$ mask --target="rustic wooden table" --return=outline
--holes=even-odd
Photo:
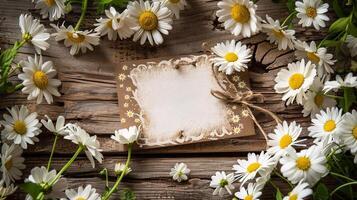
[[[85,157],[79,158],[65,175],[68,179],[71,188],[86,184],[91,184],[101,192],[104,187],[104,182],[97,172],[103,167],[109,168],[112,176],[114,164],[119,161],[123,162],[125,158],[124,154],[117,152],[118,144],[112,141],[110,137],[114,130],[120,128],[116,88],[114,77],[114,66],[124,61],[202,53],[201,44],[206,41],[219,41],[231,36],[218,24],[215,14],[218,0],[188,0],[190,6],[182,13],[182,17],[174,22],[174,29],[165,39],[165,43],[158,48],[144,47],[129,40],[113,42],[103,38],[100,46],[95,48],[94,52],[74,57],[69,54],[69,50],[60,43],[56,43],[52,37],[50,40],[51,48],[43,54],[45,60],[52,60],[59,72],[59,78],[62,82],[61,97],[56,99],[53,105],[37,105],[33,102],[27,101],[25,96],[19,93],[0,98],[1,113],[9,106],[25,104],[33,111],[37,111],[42,118],[45,114],[55,118],[59,115],[64,115],[68,121],[79,123],[85,129],[90,133],[97,134],[104,150],[105,162],[93,169]],[[209,187],[210,177],[218,170],[231,171],[233,165],[238,157],[245,157],[247,152],[258,152],[265,148],[264,138],[259,134],[253,137],[226,140],[217,142],[141,151],[134,152],[134,158],[132,164],[133,172],[125,178],[123,187],[129,187],[134,190],[138,199],[223,199],[212,195],[213,190]],[[306,137],[306,127],[309,123],[309,118],[302,118],[301,107],[293,105],[286,107],[281,100],[281,96],[274,93],[273,86],[276,73],[294,59],[293,51],[279,51],[275,46],[268,44],[263,33],[248,39],[241,40],[254,49],[254,58],[250,68],[251,84],[253,91],[262,93],[266,98],[265,103],[260,105],[275,112],[282,118],[289,121],[295,120],[305,128],[302,137]],[[20,30],[18,24],[18,18],[21,13],[32,13],[35,17],[40,18],[39,11],[35,9],[30,0],[0,0],[0,44],[2,48],[12,44],[21,37]],[[47,162],[53,139],[49,133],[41,133],[40,141],[25,151],[26,167],[24,177],[28,176],[30,170],[35,166],[43,165]],[[278,4],[274,3],[270,0],[259,0],[258,5],[258,14],[263,18],[267,13],[274,18],[282,18],[288,14],[284,3]],[[171,179],[169,172],[176,162],[185,162],[192,171],[188,182],[178,184]],[[55,154],[53,167],[58,169],[68,160],[75,147],[68,142],[61,140]],[[297,37],[304,40],[316,40],[321,39],[322,33],[314,30],[297,27]],[[266,132],[271,131],[276,124],[268,117],[256,113],[258,120],[262,125]],[[84,21],[83,28],[91,28],[97,16],[93,7],[89,7],[90,16]],[[21,49],[16,61],[34,55],[33,48],[27,46]],[[79,18],[79,10],[66,16],[66,22],[72,23]],[[273,199],[272,188],[268,187],[263,199]],[[24,199],[24,193],[17,192],[14,199]],[[48,20],[41,20],[51,30]],[[113,198],[119,200],[119,192]],[[113,176],[110,181],[115,181]]]

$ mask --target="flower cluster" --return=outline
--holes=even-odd
[[[337,162],[349,162],[348,154],[354,156],[353,162],[357,165],[357,111],[352,109],[357,100],[356,96],[357,78],[352,72],[346,73],[344,79],[340,75],[332,76],[337,71],[335,65],[339,62],[338,56],[334,59],[327,47],[336,47],[336,52],[338,48],[347,47],[352,58],[357,50],[355,33],[349,29],[337,30],[336,26],[342,26],[342,20],[350,20],[354,19],[352,12],[357,5],[352,5],[351,16],[339,19],[330,26],[329,32],[340,32],[344,37],[336,37],[340,45],[327,45],[327,41],[331,42],[332,33],[319,43],[314,41],[308,42],[298,40],[292,27],[294,18],[298,19],[297,24],[303,27],[312,27],[318,30],[325,27],[329,19],[327,15],[329,4],[318,0],[306,0],[292,1],[288,3],[290,14],[282,23],[266,14],[265,20],[256,15],[257,5],[248,0],[223,0],[217,3],[219,8],[216,14],[219,21],[224,24],[224,28],[236,36],[249,37],[261,31],[267,35],[267,40],[277,46],[278,50],[294,50],[296,60],[277,72],[274,89],[276,93],[282,94],[282,99],[288,106],[295,103],[303,106],[302,112],[304,117],[311,116],[311,123],[307,130],[308,134],[313,140],[313,145],[306,146],[305,139],[299,139],[304,129],[296,122],[283,121],[277,125],[273,132],[268,135],[267,150],[258,154],[248,153],[247,159],[239,159],[236,164],[232,166],[233,173],[227,174],[223,171],[219,171],[212,176],[210,186],[214,188],[213,195],[233,194],[235,187],[234,182],[240,182],[240,188],[234,195],[234,199],[251,200],[257,200],[261,197],[265,185],[269,183],[276,189],[277,199],[291,200],[304,199],[313,193],[317,187],[328,190],[320,180],[329,174],[349,181],[331,192],[331,197],[342,188],[357,183],[354,179],[349,178],[348,172]],[[212,60],[214,66],[229,75],[235,71],[239,72],[247,69],[250,61],[251,51],[247,46],[233,40],[218,44],[211,49],[214,56]],[[290,192],[284,197],[272,178],[278,176],[289,185]],[[348,26],[356,26],[349,22]]]

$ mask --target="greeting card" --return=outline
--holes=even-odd
[[[118,98],[121,127],[126,128],[132,126],[137,126],[141,128],[141,134],[138,142],[140,146],[145,148],[176,145],[216,140],[237,137],[241,137],[255,134],[253,121],[250,117],[251,111],[239,104],[225,101],[215,95],[215,91],[228,92],[238,94],[243,94],[249,90],[249,81],[247,72],[239,73],[228,76],[222,73],[217,72],[213,66],[209,55],[201,55],[199,56],[190,56],[166,60],[148,60],[123,63],[117,70]]]

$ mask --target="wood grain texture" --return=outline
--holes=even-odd
[[[59,78],[62,82],[61,92],[63,96],[55,99],[55,103],[51,105],[36,105],[34,101],[26,101],[26,96],[19,93],[0,97],[0,113],[5,112],[4,108],[15,105],[27,104],[30,109],[39,113],[42,118],[46,114],[53,118],[63,114],[69,122],[76,122],[90,133],[97,134],[103,148],[105,157],[104,164],[92,170],[85,158],[80,158],[66,174],[71,188],[84,184],[92,184],[101,191],[104,186],[104,182],[97,174],[101,167],[108,167],[112,169],[114,163],[125,160],[125,156],[117,151],[120,146],[109,138],[115,129],[120,128],[118,110],[116,87],[114,79],[114,66],[121,62],[126,61],[194,54],[199,54],[203,52],[201,46],[203,42],[215,42],[234,37],[227,33],[217,21],[215,14],[218,0],[191,0],[187,9],[182,12],[181,19],[174,22],[174,29],[165,39],[165,43],[158,48],[140,45],[129,40],[112,42],[103,38],[100,46],[95,47],[95,51],[79,56],[70,56],[69,51],[63,44],[50,39],[50,50],[43,52],[44,60],[52,60],[59,72]],[[209,186],[210,177],[217,170],[223,170],[230,171],[238,156],[246,156],[245,152],[255,152],[263,150],[265,146],[264,138],[259,134],[257,136],[206,143],[188,145],[171,148],[154,149],[142,151],[138,150],[134,151],[133,172],[125,180],[125,187],[130,187],[136,192],[138,199],[223,199],[211,196],[212,190]],[[281,96],[274,93],[273,86],[276,73],[294,59],[293,51],[278,51],[276,47],[268,43],[263,33],[248,39],[240,39],[251,47],[255,53],[250,68],[250,75],[252,90],[263,94],[266,98],[264,104],[258,105],[275,112],[283,119],[290,121],[295,120],[305,128],[302,137],[306,138],[306,128],[309,124],[310,119],[302,117],[300,106],[285,106],[281,100]],[[12,44],[21,37],[20,30],[18,26],[18,18],[21,13],[30,13],[39,18],[39,11],[35,9],[30,0],[0,0],[0,46],[4,48]],[[45,164],[50,151],[53,138],[45,132],[40,136],[41,142],[32,146],[26,151],[27,167],[24,176],[27,176],[32,167]],[[284,4],[275,4],[270,0],[259,0],[258,5],[258,14],[263,18],[267,13],[274,18],[281,18],[288,15]],[[172,181],[168,175],[169,170],[177,162],[185,162],[192,170],[191,178],[187,183],[179,184]],[[56,153],[54,167],[58,169],[69,158],[75,147],[67,141],[60,140]],[[311,29],[297,28],[297,37],[304,40],[317,40],[322,38],[323,33],[315,31]],[[257,118],[266,132],[271,132],[275,125],[273,120],[266,116],[256,113]],[[89,9],[90,14],[81,28],[91,28],[97,16],[92,4]],[[18,61],[34,54],[33,48],[28,45],[20,49],[20,53],[16,59]],[[67,24],[72,24],[79,16],[78,10],[65,17]],[[267,188],[263,199],[272,199],[271,188]],[[24,193],[17,193],[12,199],[24,199]],[[47,20],[41,21],[52,31]],[[283,183],[279,183],[284,188],[288,188]],[[119,199],[117,194],[111,199]]]

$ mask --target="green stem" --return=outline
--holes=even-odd
[[[346,183],[338,187],[330,193],[330,197],[332,197],[334,194],[335,193],[339,190],[347,186],[353,185],[357,185],[357,181],[352,182]]]
[[[52,187],[57,181],[61,176],[71,165],[76,159],[80,153],[84,150],[85,146],[81,145],[80,145],[73,156],[72,157],[62,168],[57,174],[55,178],[48,184],[48,188]]]
[[[284,27],[288,21],[292,22],[291,21],[295,16],[297,13],[298,12],[294,10],[294,12],[290,13],[288,17],[287,15],[287,17],[283,22],[281,25],[281,27]]]
[[[275,169],[275,173],[276,175],[287,183],[289,184],[290,188],[293,188],[293,186],[290,182],[289,180],[288,180],[277,171]]]
[[[117,180],[114,185],[108,193],[106,193],[106,195],[101,199],[104,200],[108,200],[109,198],[112,194],[112,193],[116,191],[118,186],[119,186],[120,183],[126,173],[127,168],[128,169],[131,158],[132,146],[132,144],[129,144],[128,147],[128,154],[125,166],[123,170]]]
[[[53,155],[55,151],[56,145],[58,138],[58,134],[56,134],[53,144],[49,160],[48,159],[47,170],[48,172],[51,166]]]
[[[277,187],[275,183],[273,183],[270,179],[269,182],[277,191],[280,191],[278,187]]]
[[[344,97],[333,95],[327,94],[323,94],[322,92],[323,96],[324,96],[335,99],[344,99]]]
[[[342,175],[338,173],[332,172],[330,172],[331,175],[342,178],[351,182],[357,182],[357,181],[346,176]]]
[[[78,21],[77,22],[77,23],[74,29],[76,31],[78,30],[85,16],[87,8],[88,0],[83,0],[82,2],[81,11],[81,15]]]

